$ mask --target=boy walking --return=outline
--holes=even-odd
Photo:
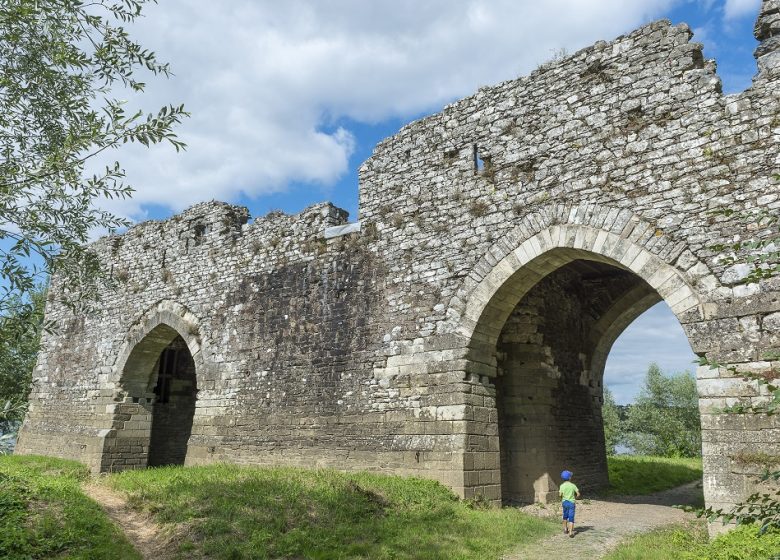
[[[561,477],[564,481],[559,488],[559,494],[562,500],[563,524],[563,530],[564,534],[568,534],[572,539],[574,536],[574,526],[575,506],[576,498],[580,498],[580,493],[576,485],[571,482],[573,475],[572,471],[565,470],[561,472]]]

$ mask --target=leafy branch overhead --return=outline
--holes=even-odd
[[[711,215],[737,218],[744,227],[746,232],[760,231],[765,235],[744,240],[738,239],[731,243],[714,244],[709,248],[721,255],[720,262],[728,266],[736,264],[742,264],[749,267],[749,271],[740,283],[753,283],[770,278],[780,273],[780,218],[775,211],[762,211],[755,213],[741,215],[733,209],[728,208],[715,211]],[[780,175],[774,178],[780,182]]]
[[[146,86],[137,76],[137,72],[169,77],[170,67],[131,38],[122,26],[137,19],[148,0],[16,0],[0,4],[0,131],[0,315],[5,315],[14,295],[29,293],[49,273],[57,272],[63,293],[69,294],[68,302],[74,305],[92,299],[100,273],[98,263],[84,246],[93,230],[111,230],[128,225],[125,220],[99,208],[99,200],[130,197],[132,190],[118,161],[87,173],[87,166],[99,155],[130,142],[148,146],[166,141],[178,151],[185,147],[173,130],[187,115],[182,106],[170,105],[148,114],[138,111],[128,112],[124,102],[115,97],[122,89],[141,94]]]

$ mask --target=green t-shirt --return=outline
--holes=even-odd
[[[569,501],[574,503],[577,492],[578,494],[578,489],[576,485],[569,481],[565,481],[559,488],[559,494],[563,501]]]

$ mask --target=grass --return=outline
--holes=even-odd
[[[132,508],[151,513],[155,520],[178,536],[180,558],[255,559],[291,558],[324,559],[493,559],[523,543],[529,543],[557,532],[558,523],[524,515],[514,508],[483,509],[457,499],[447,488],[433,481],[375,474],[289,468],[254,468],[229,465],[214,465],[190,468],[169,467],[119,473],[100,480],[126,495]],[[139,555],[93,501],[82,493],[79,485],[90,477],[85,467],[75,462],[32,456],[0,456],[0,558],[21,559],[55,558],[68,559],[139,559]],[[698,460],[621,456],[608,460],[613,494],[645,494],[684,483],[702,476]],[[615,552],[614,559],[680,557],[677,551],[709,551],[701,526],[680,526],[640,537]],[[719,547],[752,550],[750,539],[775,545],[775,541],[757,539],[742,528]],[[741,560],[750,556],[712,556],[716,560]],[[701,560],[710,556],[689,556]]]
[[[378,559],[494,559],[517,545],[550,535],[557,530],[557,523],[530,517],[514,509],[475,509],[457,498],[441,484],[426,480],[365,473],[346,474],[330,470],[309,470],[290,468],[253,468],[225,465],[185,468],[168,467],[115,474],[106,479],[112,487],[127,494],[133,507],[150,512],[160,524],[176,524],[176,534],[181,534],[181,557],[186,558],[197,553],[220,559],[261,559],[284,558],[329,559],[365,558]]]
[[[643,456],[620,455],[608,457],[608,467],[610,483],[609,494],[614,495],[644,495],[671,488],[702,478],[702,466],[700,458],[670,458]]]
[[[667,560],[671,558],[678,560],[767,560],[780,557],[780,531],[759,536],[757,527],[747,526],[740,527],[711,541],[708,540],[704,521],[693,523],[672,526],[660,529],[638,536],[619,546],[605,557],[604,560]]]
[[[98,559],[135,560],[141,558],[121,533],[108,519],[98,505],[81,492],[79,484],[89,476],[87,469],[79,463],[41,457],[0,456],[0,558],[19,560],[26,559]]]

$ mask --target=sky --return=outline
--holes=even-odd
[[[136,191],[132,199],[112,202],[109,209],[134,221],[164,218],[202,200],[218,199],[247,206],[252,216],[261,216],[274,209],[294,213],[326,199],[349,211],[352,219],[358,219],[358,167],[371,153],[375,144],[412,120],[440,110],[445,104],[470,94],[482,86],[525,75],[563,49],[572,53],[601,39],[608,40],[661,17],[690,24],[707,57],[716,59],[727,94],[747,89],[755,72],[753,26],[760,0],[506,0],[297,0],[208,2],[201,0],[168,0],[147,7],[144,18],[131,26],[131,35],[170,64],[175,75],[167,80],[150,77],[144,97],[127,96],[128,107],[155,110],[166,103],[183,104],[192,115],[177,131],[189,148],[182,154],[165,145],[146,149],[129,146],[116,153]],[[629,401],[636,393],[649,361],[657,360],[665,371],[691,370],[693,357],[678,323],[662,303],[637,320],[617,341],[607,366],[606,378],[619,403]],[[654,353],[662,340],[664,356]]]
[[[653,362],[657,363],[665,374],[673,374],[687,371],[695,375],[696,365],[692,362],[696,359],[680,324],[666,303],[660,302],[636,319],[616,340],[608,357],[604,374],[604,384],[613,394],[618,404],[628,404],[634,401],[640,390],[649,365]]]

